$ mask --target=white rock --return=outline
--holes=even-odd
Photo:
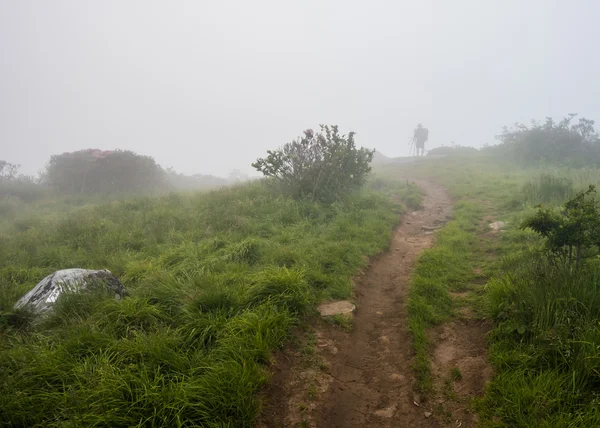
[[[344,314],[353,312],[357,307],[349,301],[341,300],[343,301],[337,301],[321,304],[317,309],[322,316],[330,316],[340,314]]]
[[[498,231],[504,229],[506,225],[506,223],[501,221],[496,221],[492,223],[488,226],[493,230]]]
[[[51,309],[53,305],[62,294],[89,290],[91,285],[91,287],[102,284],[108,292],[114,294],[115,298],[120,299],[128,293],[118,279],[108,270],[90,270],[74,268],[56,271],[52,274],[47,276],[17,302],[14,306],[15,309],[23,308],[37,314],[43,313]]]

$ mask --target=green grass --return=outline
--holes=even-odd
[[[458,367],[455,367],[451,369],[450,375],[450,379],[455,382],[462,380],[462,373]]]
[[[600,384],[600,337],[598,327],[600,315],[600,294],[597,285],[600,281],[600,267],[595,260],[575,274],[553,264],[543,256],[543,241],[531,231],[518,229],[523,220],[532,214],[530,195],[526,193],[520,196],[524,203],[515,207],[507,217],[510,227],[503,236],[502,243],[504,257],[499,262],[497,275],[488,283],[486,298],[488,316],[494,323],[495,327],[490,336],[490,357],[498,374],[490,383],[486,394],[477,406],[481,417],[481,427],[515,426],[572,427],[600,426],[597,391]],[[540,201],[550,205],[561,205],[572,193],[572,187],[583,187],[576,170],[554,172],[556,178],[540,177],[535,185],[540,191],[536,195],[547,195]],[[588,169],[581,174],[589,178],[593,176]]]
[[[487,296],[489,315],[497,324],[491,336],[491,360],[501,373],[491,382],[487,394],[479,404],[485,426],[498,426],[497,419],[510,426],[581,426],[600,426],[600,415],[597,411],[597,391],[600,384],[600,333],[597,322],[600,317],[600,296],[597,285],[600,281],[600,266],[590,264],[574,275],[557,268],[541,257],[535,248],[520,251],[518,262],[515,256],[506,258],[500,275],[490,282]]]
[[[387,197],[396,194],[416,205],[421,194],[401,181],[360,193],[328,206],[308,201],[296,201],[273,193],[262,181],[204,194],[176,194],[106,202],[46,204],[38,215],[32,207],[25,218],[4,218],[0,240],[0,421],[9,426],[46,427],[89,426],[166,426],[250,427],[261,407],[257,392],[267,381],[272,351],[285,345],[291,329],[319,300],[352,296],[351,277],[374,255],[389,245],[392,230],[404,208]],[[48,273],[68,267],[107,268],[121,279],[131,296],[119,302],[101,295],[73,295],[60,301],[54,313],[41,323],[30,325],[27,314],[12,312],[13,303]]]
[[[347,314],[337,314],[324,318],[324,321],[339,327],[348,332],[352,331],[354,327],[354,317],[352,313]]]
[[[494,324],[489,336],[489,356],[495,371],[484,396],[476,402],[480,427],[585,427],[600,426],[600,328],[598,322],[600,318],[600,262],[593,260],[576,274],[554,267],[543,256],[543,241],[531,231],[520,230],[519,225],[534,212],[533,206],[540,203],[558,206],[574,192],[600,182],[600,169],[549,167],[522,169],[480,156],[467,160],[425,160],[404,170],[402,174],[416,176],[432,176],[444,183],[458,204],[469,203],[479,208],[482,213],[507,222],[508,228],[499,235],[492,247],[484,240],[471,241],[475,254],[492,250],[487,256],[485,271],[488,279],[483,297],[484,313]],[[449,318],[451,309],[446,293],[452,281],[432,281],[427,294],[416,276],[410,300],[418,296],[418,311],[413,310],[411,320],[418,360],[417,373],[420,386],[426,388],[431,385],[428,376],[426,328]],[[418,263],[417,272],[429,266],[434,270],[436,263],[428,263],[428,257],[446,248],[446,236],[441,233],[435,247],[427,252]],[[446,266],[451,273],[462,260],[454,260]],[[389,165],[382,176],[394,176]],[[464,254],[464,247],[457,244],[455,253]],[[438,256],[437,263],[444,265],[445,257]],[[444,233],[451,234],[450,223]]]
[[[542,173],[540,177],[529,181],[523,185],[522,192],[522,197],[525,201],[534,205],[543,204],[561,203],[569,198],[573,195],[573,180],[569,178],[558,176],[548,173]]]

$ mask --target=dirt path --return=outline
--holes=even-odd
[[[423,226],[430,227],[447,221],[451,208],[450,198],[442,187],[425,180],[414,180],[425,190],[424,209],[406,215],[395,231],[390,250],[375,258],[366,272],[357,281],[355,289],[357,308],[354,328],[349,334],[338,327],[323,326],[317,329],[314,347],[326,362],[326,369],[321,373],[311,368],[298,369],[286,364],[287,357],[282,358],[282,365],[276,371],[269,394],[275,395],[277,404],[267,407],[264,420],[258,426],[275,427],[279,426],[348,427],[439,427],[434,417],[426,418],[427,405],[416,406],[413,393],[414,377],[411,367],[412,351],[410,346],[411,338],[407,328],[406,303],[410,276],[417,258],[424,249],[433,245],[434,233],[422,230]],[[306,405],[306,388],[311,388],[313,400]]]

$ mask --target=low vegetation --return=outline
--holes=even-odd
[[[599,213],[592,189],[582,191],[566,202],[562,208],[539,208],[522,222],[523,230],[513,229],[506,239],[507,256],[502,260],[500,274],[489,283],[487,294],[489,316],[497,323],[491,337],[491,358],[499,372],[489,386],[487,394],[479,406],[488,427],[510,426],[586,427],[600,425],[597,392],[600,369],[600,331],[597,326],[600,315],[600,296],[597,286],[600,276],[600,266],[597,262]]]
[[[466,299],[477,317],[486,317],[493,322],[488,338],[490,360],[495,372],[483,397],[475,403],[480,427],[577,427],[600,426],[600,415],[598,403],[600,331],[597,324],[600,317],[598,285],[600,278],[598,227],[600,220],[594,186],[600,185],[600,169],[589,164],[598,163],[597,136],[590,121],[584,119],[574,126],[571,118],[557,124],[553,122],[514,129],[505,133],[499,146],[484,149],[478,153],[439,159],[423,159],[417,164],[404,167],[402,175],[435,177],[446,185],[456,202],[455,219],[438,232],[435,247],[424,252],[417,265],[411,288],[409,305],[410,327],[415,339],[417,387],[426,395],[444,393],[432,389],[430,361],[434,344],[429,338],[435,326],[461,314],[455,310],[457,300],[450,298],[453,291],[472,291]],[[398,175],[398,165],[383,165],[376,172],[380,177],[389,178]],[[482,266],[487,283],[480,285],[473,281],[473,268]],[[486,222],[503,220],[503,230],[492,234]],[[514,156],[523,157],[517,163]]]
[[[80,194],[47,198],[56,187],[36,197],[40,185],[4,165],[0,186],[17,191],[2,193],[0,235],[0,418],[10,426],[250,426],[261,406],[256,392],[266,383],[272,351],[285,343],[291,328],[312,311],[317,300],[352,296],[351,278],[368,258],[386,247],[400,212],[420,208],[422,194],[415,185],[394,177],[429,176],[444,182],[455,201],[453,217],[436,235],[436,246],[424,252],[414,271],[408,303],[410,329],[414,338],[415,366],[420,393],[433,394],[430,368],[431,328],[456,316],[457,301],[452,293],[472,292],[467,299],[478,315],[490,318],[489,355],[495,374],[476,406],[481,427],[600,427],[598,388],[600,384],[600,295],[597,288],[600,278],[600,219],[594,187],[600,184],[600,170],[596,167],[598,140],[592,121],[570,117],[556,124],[552,121],[504,131],[499,146],[421,160],[413,165],[387,163],[378,167],[377,177],[366,180],[372,153],[355,147],[352,134],[340,136],[336,127],[323,129],[321,134],[310,133],[254,164],[269,178],[204,194],[170,194],[107,201]],[[107,268],[121,278],[132,296],[120,302],[94,295],[75,295],[60,302],[52,316],[33,326],[27,313],[11,310],[15,301],[49,272],[66,267]],[[505,221],[505,229],[488,237],[490,219]],[[476,283],[476,268],[483,267],[486,284]],[[451,373],[453,381],[466,381],[458,368]],[[351,323],[340,318],[331,321],[349,330]]]
[[[4,315],[3,338],[0,347],[0,410],[4,422],[18,426],[61,426],[65,424],[109,426],[250,426],[260,404],[254,394],[266,380],[270,352],[283,344],[290,328],[315,301],[325,298],[346,298],[352,293],[350,278],[368,258],[387,246],[393,226],[402,208],[376,193],[350,194],[342,201],[327,206],[305,200],[297,201],[273,194],[265,183],[259,182],[205,195],[185,196],[175,194],[158,198],[144,198],[80,209],[62,218],[37,218],[3,236],[0,247],[0,305]],[[77,296],[65,301],[41,327],[28,327],[21,316],[10,311],[13,303],[39,280],[56,269],[72,267],[107,268],[122,279],[132,298],[118,301]]]
[[[314,309],[314,304],[323,299],[349,298],[352,293],[352,276],[376,253],[388,245],[393,227],[406,205],[412,209],[420,204],[420,190],[410,183],[385,181],[362,191],[356,188],[365,180],[364,174],[347,181],[335,176],[311,197],[302,192],[292,195],[278,191],[266,179],[203,194],[170,194],[101,202],[86,195],[55,200],[55,204],[3,222],[0,234],[0,418],[8,426],[46,427],[85,426],[165,426],[250,427],[261,405],[256,392],[266,383],[272,351],[285,343],[291,328]],[[120,301],[101,295],[80,294],[63,297],[50,315],[35,324],[28,313],[13,310],[13,304],[42,278],[55,270],[72,267],[107,268],[122,280],[131,296]],[[348,156],[351,143],[338,135],[335,127],[326,137]],[[354,173],[366,174],[368,168],[362,164]],[[318,201],[331,193],[327,203]],[[77,194],[83,188],[68,187]]]

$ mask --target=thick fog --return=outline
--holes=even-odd
[[[0,158],[23,165],[23,172],[36,173],[52,154],[86,148],[125,149],[153,156],[159,164],[182,172],[224,175],[236,167],[250,173],[249,164],[269,148],[275,148],[320,123],[339,124],[343,131],[356,130],[359,144],[375,148],[389,156],[409,155],[408,138],[418,121],[430,129],[428,148],[451,143],[476,146],[491,142],[502,126],[550,115],[561,117],[571,112],[600,120],[600,58],[597,54],[600,37],[600,3],[593,1],[516,0],[358,1],[341,0],[265,1],[90,1],[56,0],[50,1],[0,0]]]

